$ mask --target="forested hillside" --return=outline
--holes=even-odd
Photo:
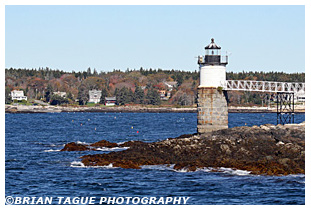
[[[102,96],[116,96],[119,105],[132,104],[171,105],[190,106],[196,104],[197,94],[197,88],[199,84],[199,72],[195,71],[194,72],[177,70],[147,69],[131,70],[129,69],[125,71],[115,70],[108,72],[99,72],[95,69],[88,68],[86,71],[80,72],[71,71],[71,73],[60,70],[54,70],[49,68],[29,69],[11,69],[5,69],[5,79],[6,103],[11,103],[9,94],[13,90],[23,90],[28,100],[35,99],[41,100],[47,102],[54,100],[61,100],[59,104],[63,103],[70,104],[78,104],[83,105],[87,104],[89,98],[88,91],[94,89],[102,91]],[[305,78],[305,73],[296,73],[290,74],[282,72],[243,72],[236,73],[232,72],[227,72],[227,79],[236,80],[256,80],[273,81],[304,82]],[[229,91],[228,96],[230,105],[246,105],[261,104],[267,100],[266,95],[262,93],[253,93]],[[52,93],[57,91],[66,92],[66,97],[63,101]]]

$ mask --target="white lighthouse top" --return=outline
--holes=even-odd
[[[206,53],[203,61],[203,56],[199,57],[198,63],[200,68],[200,83],[199,87],[210,87],[214,88],[221,87],[224,82],[226,79],[226,66],[228,63],[228,56],[221,56],[221,55],[220,51],[221,47],[215,44],[214,40],[212,37],[211,42],[208,46],[205,47]]]

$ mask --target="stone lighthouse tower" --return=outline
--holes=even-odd
[[[210,44],[205,47],[206,52],[204,57],[200,55],[198,61],[200,72],[200,84],[198,88],[198,104],[197,129],[198,133],[206,133],[211,131],[223,129],[228,128],[228,115],[227,100],[227,96],[226,92],[222,88],[223,84],[226,79],[226,66],[228,63],[228,56],[221,56],[221,47],[215,44],[213,37]]]

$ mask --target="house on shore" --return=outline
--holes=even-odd
[[[116,97],[115,96],[113,97],[105,97],[105,105],[108,106],[112,106],[116,105]]]
[[[92,103],[98,103],[100,102],[101,94],[102,91],[98,90],[89,90],[89,102]]]
[[[57,95],[65,98],[66,96],[66,92],[62,92],[58,91],[57,92],[53,92],[54,95]]]
[[[167,87],[169,91],[172,91],[174,87],[177,87],[177,82],[175,81],[171,82],[164,82],[164,83]]]
[[[295,94],[295,98],[294,101],[297,102],[303,102],[304,104],[305,100],[305,91],[301,90]]]
[[[20,101],[22,100],[26,100],[27,102],[27,96],[24,96],[24,92],[22,91],[14,90],[12,91],[11,92],[11,97],[13,101],[16,100]]]
[[[168,97],[166,97],[167,92],[164,90],[159,90],[158,92],[160,96],[160,99],[163,100],[168,100]]]

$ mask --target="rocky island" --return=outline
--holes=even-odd
[[[212,168],[216,171],[221,167],[251,171],[251,174],[275,175],[304,174],[305,170],[305,123],[299,124],[275,125],[268,124],[259,126],[246,127],[248,126],[230,128],[216,131],[200,135],[196,134],[183,135],[176,138],[172,138],[157,142],[149,143],[138,141],[131,141],[120,144],[112,143],[105,140],[89,145],[80,145],[73,142],[66,145],[62,151],[89,150],[93,150],[99,147],[130,147],[122,151],[101,154],[86,155],[81,157],[82,163],[86,166],[105,166],[111,164],[115,167],[139,169],[144,165],[154,165],[165,164],[174,165],[174,169],[179,170],[195,171],[200,168]]]

